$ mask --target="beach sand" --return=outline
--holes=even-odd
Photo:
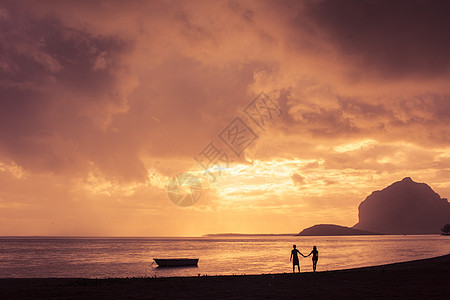
[[[179,299],[186,298],[190,299],[251,298],[277,298],[282,299],[291,298],[314,299],[362,299],[384,298],[409,299],[449,299],[450,293],[450,254],[445,256],[422,260],[371,267],[334,271],[312,273],[247,275],[235,276],[212,276],[190,277],[155,278],[91,279],[63,278],[31,279],[0,279],[0,299],[115,299],[119,298],[136,299]]]

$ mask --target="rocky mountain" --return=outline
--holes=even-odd
[[[332,236],[353,235],[376,235],[377,233],[360,230],[338,225],[328,224],[321,224],[319,225],[315,225],[311,227],[305,229],[300,232],[297,236]]]
[[[403,180],[396,182],[380,191],[375,191],[364,200],[359,206],[359,222],[352,227],[356,229],[377,232],[385,234],[418,234],[439,233],[442,226],[450,222],[450,203],[445,199],[431,189],[427,184],[414,182],[410,177],[403,178]]]

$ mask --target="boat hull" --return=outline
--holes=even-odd
[[[179,259],[160,259],[154,258],[154,260],[159,267],[178,267],[193,266],[197,266],[198,262],[199,259],[177,258]]]

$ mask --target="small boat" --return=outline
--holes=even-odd
[[[154,260],[159,267],[173,267],[192,266],[197,266],[199,258],[194,259],[186,258],[182,258],[164,259],[160,259],[154,258]]]

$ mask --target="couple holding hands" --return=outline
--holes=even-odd
[[[303,257],[307,257],[311,255],[312,253],[313,271],[315,272],[318,259],[318,251],[316,246],[314,246],[312,251],[306,256],[301,253],[300,253],[298,249],[296,249],[296,245],[293,245],[293,249],[291,252],[290,261],[294,262],[293,263],[293,271],[295,274],[295,266],[297,265],[299,273],[300,273],[300,268],[298,254],[302,255]]]

